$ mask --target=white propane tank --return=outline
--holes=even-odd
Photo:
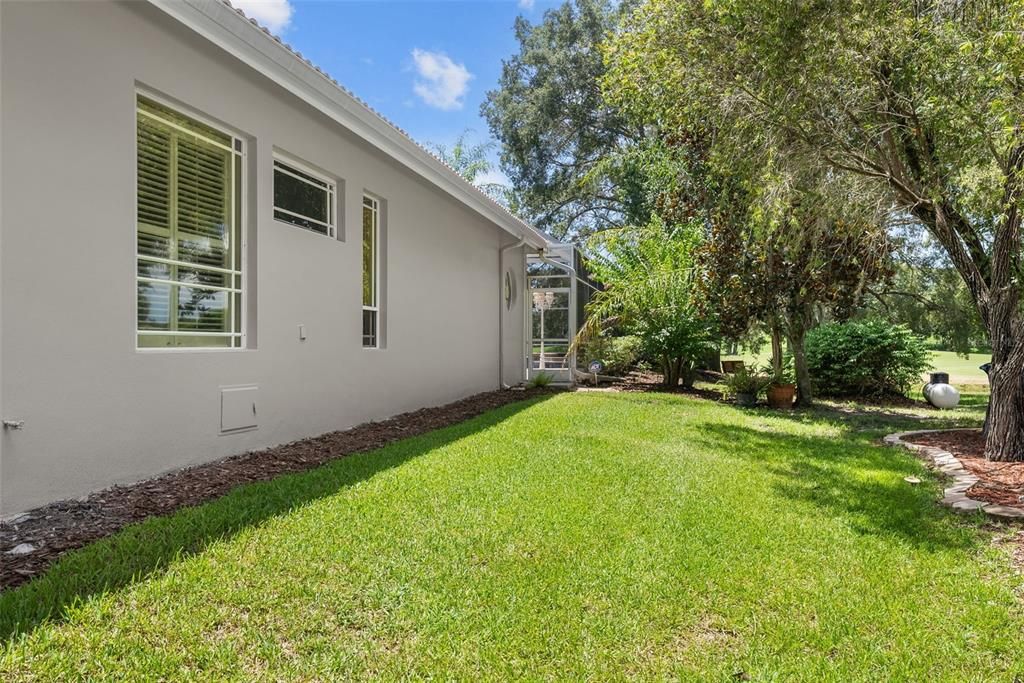
[[[924,396],[929,403],[935,407],[941,409],[950,409],[954,408],[958,405],[960,398],[959,392],[956,388],[945,382],[930,382],[923,387],[923,392]]]

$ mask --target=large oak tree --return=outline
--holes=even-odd
[[[605,69],[599,44],[617,25],[634,1],[572,0],[547,11],[536,25],[520,16],[513,27],[520,51],[504,61],[498,87],[490,91],[481,109],[493,135],[501,144],[501,167],[511,182],[517,210],[557,238],[576,238],[628,223],[644,224],[648,219],[638,162],[628,152],[645,140],[642,127],[633,126],[601,97],[600,81]]]
[[[745,158],[769,147],[787,154],[789,164],[824,164],[831,172],[871,179],[887,191],[892,210],[914,216],[941,245],[967,287],[992,344],[991,405],[985,455],[994,460],[1024,460],[1024,318],[1022,314],[1021,217],[1024,202],[1024,0],[832,0],[769,2],[758,0],[647,0],[605,49],[609,67],[604,83],[612,104],[629,109],[660,128],[687,128],[713,121],[717,148],[724,157]]]

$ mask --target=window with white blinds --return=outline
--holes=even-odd
[[[238,348],[243,346],[242,319],[242,264],[241,233],[242,140],[141,96],[137,103],[137,343],[140,348],[189,347]]]

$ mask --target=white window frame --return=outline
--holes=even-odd
[[[133,342],[136,352],[146,354],[155,353],[238,352],[247,350],[248,308],[247,295],[249,274],[247,222],[248,184],[247,141],[241,134],[191,108],[143,88],[136,88],[133,103],[136,130],[133,139],[133,169],[137,188],[133,194],[135,257],[133,261],[133,275],[136,285],[133,292],[133,317],[134,323]],[[227,291],[229,295],[238,294],[239,329],[235,329],[236,317],[229,315],[231,323],[229,332],[208,332],[181,330],[140,330],[138,322],[138,281],[181,286],[180,282],[158,280],[139,276],[139,260],[195,267],[195,264],[176,260],[145,256],[141,258],[138,252],[138,117],[140,113],[211,144],[226,149],[225,145],[139,109],[139,98],[144,98],[220,132],[231,138],[230,151],[238,162],[239,197],[236,202],[235,192],[231,192],[232,204],[231,224],[238,226],[237,247],[239,251],[239,270],[210,267],[205,269],[231,273],[232,287],[188,284],[191,288]],[[149,336],[231,337],[239,340],[238,344],[229,346],[191,346],[147,347],[139,346],[139,335]]]
[[[273,158],[273,168],[272,183],[276,181],[276,173],[279,171],[295,179],[322,190],[326,189],[330,203],[330,209],[328,213],[328,222],[324,222],[277,206],[273,203],[272,214],[275,221],[292,227],[296,227],[317,234],[336,239],[338,234],[337,228],[338,220],[338,183],[336,179],[304,163],[289,155],[279,152],[275,152]],[[280,219],[276,215],[279,211],[287,215],[324,226],[327,230],[323,233],[301,225]],[[326,188],[321,187],[298,175],[289,171],[288,166],[325,184]],[[274,190],[272,186],[271,193],[273,202]],[[285,167],[279,169],[279,164]]]
[[[381,335],[380,279],[381,265],[380,235],[381,231],[381,199],[364,191],[360,209],[360,218],[365,208],[371,208],[375,216],[373,236],[373,248],[374,252],[373,267],[373,305],[361,304],[360,332],[363,349],[380,349]],[[367,344],[362,332],[362,317],[367,312],[372,312],[374,320],[374,335],[372,344]],[[363,249],[362,221],[360,220],[360,248]],[[362,278],[360,284],[360,297],[362,302]],[[368,207],[367,202],[372,203]]]

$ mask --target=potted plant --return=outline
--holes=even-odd
[[[769,406],[775,409],[792,409],[796,393],[796,387],[790,366],[786,365],[777,365],[772,371],[770,380],[768,384],[766,393]]]
[[[768,377],[763,374],[751,371],[743,367],[738,367],[735,372],[726,377],[725,382],[730,394],[734,396],[737,405],[748,407],[754,406],[760,393],[768,383]]]

